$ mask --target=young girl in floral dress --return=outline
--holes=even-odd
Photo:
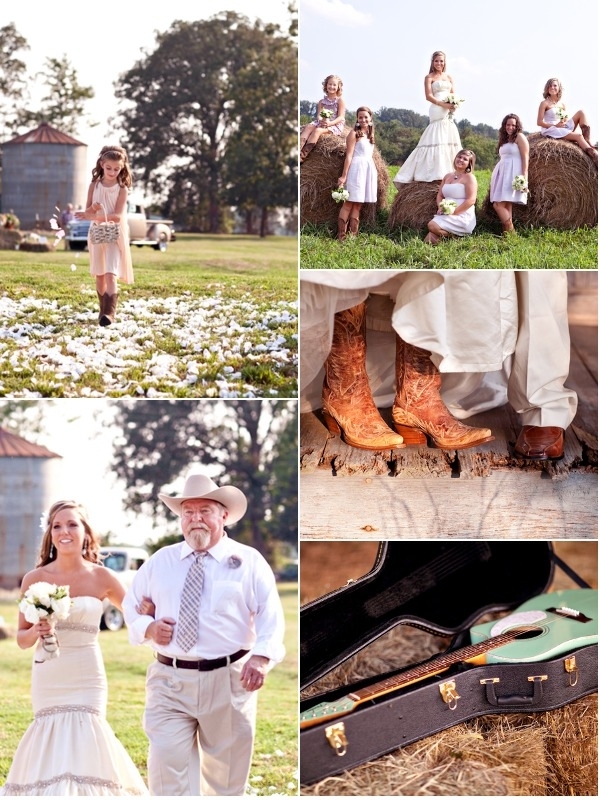
[[[318,102],[316,119],[302,128],[300,136],[300,161],[303,162],[307,157],[323,134],[333,134],[342,135],[345,122],[345,104],[342,98],[343,83],[341,78],[336,75],[328,75],[323,82],[324,97]]]
[[[92,180],[88,192],[86,210],[75,214],[77,219],[87,219],[93,222],[111,222],[120,223],[119,237],[116,241],[103,244],[94,244],[88,235],[88,247],[90,255],[90,274],[95,277],[100,307],[99,322],[100,326],[108,326],[114,322],[118,296],[118,280],[128,283],[133,283],[133,274],[126,215],[128,189],[132,186],[132,176],[126,151],[121,146],[104,146],[92,172]]]

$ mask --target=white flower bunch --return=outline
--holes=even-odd
[[[19,609],[29,623],[36,624],[42,619],[52,616],[59,621],[68,617],[71,605],[68,586],[60,586],[45,582],[38,582],[31,585],[25,592],[19,603]]]
[[[565,109],[561,107],[557,107],[556,110],[556,114],[560,121],[564,122],[564,121],[568,120],[569,116]]]
[[[450,93],[445,97],[445,102],[453,105],[455,111],[466,99],[458,97],[455,93]],[[454,111],[450,111],[449,116],[448,114],[449,119],[454,119],[453,112]]]
[[[322,108],[319,115],[321,119],[328,119],[332,118],[333,114],[333,113],[330,109]]]
[[[456,201],[452,199],[445,198],[441,201],[439,205],[441,213],[445,215],[449,215],[453,213],[457,206],[458,205]]]
[[[69,616],[70,609],[72,602],[69,595],[69,587],[43,582],[33,583],[24,593],[19,603],[19,608],[28,622],[35,624],[44,618],[60,620],[65,619]],[[36,662],[42,662],[59,656],[59,644],[55,632],[41,637],[41,650],[36,653]]]
[[[528,192],[528,182],[524,175],[518,175],[513,178],[512,185],[513,190],[521,192]]]
[[[349,191],[342,186],[333,190],[331,195],[334,200],[339,203],[348,200],[349,196]]]

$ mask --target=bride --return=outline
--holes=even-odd
[[[451,95],[456,98],[453,79],[446,71],[446,55],[441,51],[437,51],[432,54],[430,69],[424,81],[426,98],[431,104],[429,112],[430,123],[423,133],[416,148],[409,156],[399,170],[393,180],[398,189],[403,184],[415,181],[431,182],[443,179],[445,175],[452,171],[455,156],[462,147],[459,132],[452,115],[458,105],[447,100]]]
[[[71,603],[68,618],[55,623],[45,618],[34,624],[26,620],[23,613],[19,614],[17,644],[24,649],[35,647],[32,672],[32,700],[34,719],[19,744],[5,785],[0,788],[0,796],[50,796],[95,795],[113,796],[148,795],[148,791],[136,767],[106,721],[107,683],[98,638],[99,623],[105,597],[117,607],[121,606],[124,589],[114,573],[100,564],[98,540],[89,523],[84,508],[73,501],[59,501],[51,507],[44,530],[37,567],[25,575],[21,587],[22,593],[38,582],[68,587]]]

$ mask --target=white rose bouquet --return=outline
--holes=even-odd
[[[320,111],[319,115],[321,119],[328,119],[332,118],[333,114],[331,110],[329,109],[324,108]]]
[[[458,205],[456,201],[452,199],[445,198],[440,202],[439,206],[441,213],[445,215],[449,215],[453,214]]]
[[[338,203],[346,201],[349,197],[349,192],[345,187],[341,186],[332,191],[331,197]]]
[[[561,107],[557,107],[556,110],[556,114],[559,120],[559,121],[564,122],[569,119],[569,116],[565,109]]]
[[[445,98],[445,102],[454,105],[454,110],[449,112],[448,118],[454,120],[454,112],[465,100],[464,98],[460,98],[455,94],[451,93]]]
[[[43,582],[38,582],[31,585],[25,592],[19,602],[19,609],[27,621],[34,624],[45,618],[51,621],[66,619],[69,615],[72,602],[69,595],[69,587]],[[42,660],[58,657],[59,653],[59,644],[55,633],[42,637]]]
[[[528,182],[524,175],[518,175],[513,178],[512,185],[513,190],[521,192],[528,192]]]

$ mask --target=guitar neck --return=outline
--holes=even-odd
[[[506,631],[499,635],[439,656],[425,663],[410,668],[400,673],[364,687],[349,694],[339,700],[320,704],[306,710],[300,715],[300,729],[307,728],[326,720],[345,715],[361,704],[442,672],[457,663],[477,661],[488,652],[512,641],[520,635],[536,629],[524,626]]]

